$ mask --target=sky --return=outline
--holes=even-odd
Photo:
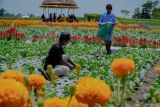
[[[112,4],[113,8],[113,13],[117,16],[123,17],[122,13],[121,15],[121,10],[129,10],[130,12],[130,18],[133,15],[135,8],[140,7],[141,7],[143,3],[147,2],[149,0],[75,0],[75,1],[79,7],[79,9],[75,10],[75,15],[78,16],[82,16],[86,13],[97,13],[101,14],[105,12],[106,12],[105,6],[109,3]],[[12,13],[16,14],[20,13],[24,15],[31,14],[31,13],[37,16],[41,16],[43,12],[43,9],[39,7],[43,0],[0,0],[0,8],[4,8],[6,10],[10,13]],[[50,12],[54,13],[55,11],[55,9],[51,9]],[[67,10],[64,10],[63,13],[65,13],[67,16]],[[60,10],[57,11],[60,13]],[[72,11],[69,12],[72,13]]]

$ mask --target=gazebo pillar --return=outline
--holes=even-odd
[[[45,8],[43,8],[43,13],[45,16]]]
[[[61,16],[62,14],[63,8],[61,8]]]
[[[46,16],[45,7],[44,9],[43,7],[43,13],[46,18]]]
[[[48,10],[48,19],[50,17],[49,14],[49,7]]]
[[[69,14],[70,8],[68,8],[68,16]]]
[[[57,7],[56,9],[56,17],[57,15]]]

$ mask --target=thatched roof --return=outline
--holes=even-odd
[[[71,8],[72,9],[79,8],[75,2],[74,0],[44,0],[44,3],[43,1],[40,7],[45,8]]]

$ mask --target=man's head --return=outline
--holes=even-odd
[[[60,33],[59,42],[63,45],[67,45],[69,42],[71,38],[70,34],[66,32],[62,32]]]
[[[110,4],[108,4],[107,3],[106,8],[108,14],[111,13],[112,9],[112,5]]]

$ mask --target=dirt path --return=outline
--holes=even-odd
[[[153,67],[151,67],[151,69],[147,72],[145,73],[145,77],[143,81],[142,79],[142,83],[144,83],[138,87],[138,88],[135,92],[133,96],[132,96],[130,101],[127,101],[127,105],[131,105],[128,107],[149,107],[152,105],[147,103],[146,104],[145,97],[144,95],[148,92],[149,88],[151,85],[155,80],[157,76],[158,76],[156,72],[153,71],[154,67],[156,67],[158,64],[160,67],[160,59],[158,59],[155,63]],[[158,106],[160,107],[160,105]]]

